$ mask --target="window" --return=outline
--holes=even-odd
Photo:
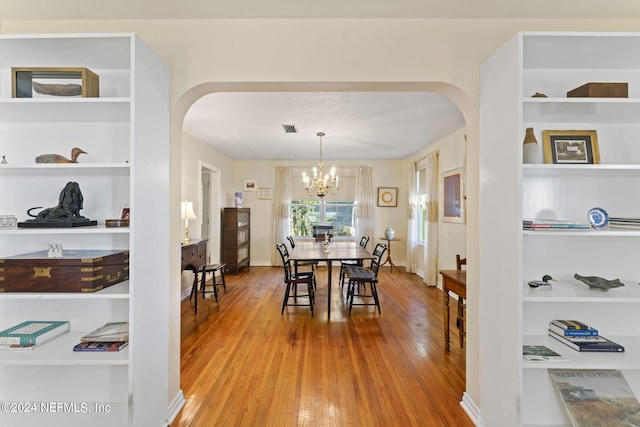
[[[291,213],[290,234],[295,237],[312,237],[312,229],[313,225],[332,225],[334,232],[334,238],[347,237],[354,236],[356,228],[355,205],[355,201],[336,201],[314,200],[291,200]]]

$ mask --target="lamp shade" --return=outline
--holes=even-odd
[[[193,220],[197,219],[197,217],[194,212],[193,209],[193,202],[191,202],[186,200],[181,202],[181,218],[184,219],[189,220]]]

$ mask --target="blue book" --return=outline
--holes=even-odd
[[[557,334],[569,337],[592,336],[598,336],[599,334],[598,330],[590,327],[587,329],[564,329],[552,323],[549,326],[549,331],[553,332]]]

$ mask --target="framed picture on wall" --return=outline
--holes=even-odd
[[[263,199],[267,200],[272,199],[272,188],[258,188],[258,199]]]
[[[384,207],[397,207],[397,197],[398,187],[378,187],[378,193],[377,206]]]
[[[245,179],[244,182],[243,187],[243,191],[246,192],[257,192],[257,181],[254,179]]]
[[[463,172],[462,168],[457,168],[442,173],[442,222],[463,223],[465,222],[465,213],[463,189]]]

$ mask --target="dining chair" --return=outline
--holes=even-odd
[[[313,306],[315,302],[314,287],[314,280],[315,274],[313,271],[307,272],[296,273],[291,263],[286,245],[282,243],[278,243],[276,247],[282,259],[284,275],[285,291],[281,312],[282,315],[286,306],[309,306],[313,317]],[[306,285],[307,289],[307,294],[299,294],[297,289],[300,284]],[[307,301],[306,303],[298,302],[299,297]],[[289,301],[293,298],[293,302]]]
[[[457,309],[458,311],[456,321],[456,327],[461,330],[464,335],[465,331],[465,325],[466,301],[462,298],[458,296],[458,300]],[[461,270],[464,265],[466,268],[467,261],[466,257],[462,259],[459,254],[456,254],[456,270]]]
[[[294,266],[295,274],[298,274],[300,267],[308,267],[315,273],[315,270],[318,265],[318,261],[294,261]],[[292,250],[294,250],[296,245],[294,238],[291,236],[287,236],[287,240],[288,240]],[[316,286],[315,275],[314,276],[314,289]]]
[[[349,265],[345,266],[345,275],[348,280],[347,300],[349,307],[349,316],[354,305],[374,305],[378,308],[378,313],[381,314],[380,304],[377,289],[378,277],[378,273],[382,257],[387,249],[387,245],[378,242],[373,252],[373,258],[369,267],[354,265]],[[369,293],[367,293],[367,284],[369,284]],[[353,302],[357,296],[359,302]],[[373,297],[373,302],[369,299]]]
[[[342,260],[339,275],[340,285],[342,289],[344,287],[345,273],[344,275],[345,266],[350,265],[358,265],[363,266],[363,260]],[[370,239],[370,236],[364,236],[360,239],[359,246],[365,249]]]

